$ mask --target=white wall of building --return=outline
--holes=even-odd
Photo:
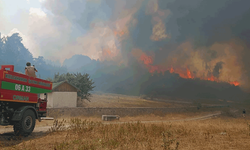
[[[50,93],[47,93],[47,100],[48,98],[47,107],[50,108],[58,108],[73,107],[77,107],[77,92],[54,92]],[[44,95],[42,94],[41,93],[40,98],[44,98]]]
[[[53,92],[51,93],[47,93],[47,101],[48,99],[47,106],[49,108],[53,108],[53,95],[52,97]]]
[[[70,107],[77,107],[77,92],[52,92],[52,96],[53,106],[51,107],[55,108]]]

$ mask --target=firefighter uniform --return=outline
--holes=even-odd
[[[26,66],[25,69],[27,69],[27,74],[26,75],[33,77],[37,78],[36,77],[36,74],[35,74],[37,71],[35,67],[33,66]]]

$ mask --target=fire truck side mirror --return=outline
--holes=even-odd
[[[44,93],[44,99],[47,99],[47,93]]]

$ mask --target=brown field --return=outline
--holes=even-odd
[[[208,150],[211,149],[226,150],[230,149],[245,150],[249,150],[250,130],[249,121],[245,119],[224,117],[205,120],[189,121],[183,122],[161,123],[155,124],[151,123],[145,124],[139,122],[135,123],[111,124],[103,124],[97,121],[83,120],[74,118],[69,121],[70,125],[68,129],[59,130],[61,120],[58,125],[52,127],[54,131],[48,133],[44,136],[34,139],[27,140],[18,144],[7,147],[2,147],[2,149],[25,149],[29,150],[38,149],[83,149],[141,149],[166,149],[170,148],[183,150],[204,149]]]
[[[184,113],[175,113],[164,115],[150,115],[130,117],[123,117],[116,121],[101,121],[101,117],[80,117],[76,118],[62,117],[55,121],[45,120],[41,122],[37,122],[36,127],[52,126],[49,132],[34,133],[30,136],[25,138],[14,137],[9,140],[0,137],[0,149],[13,150],[19,149],[34,150],[32,149],[43,150],[51,149],[58,150],[65,149],[69,150],[73,149],[94,150],[105,149],[129,150],[134,149],[147,150],[168,150],[172,149],[185,150],[198,150],[202,149],[207,150],[226,150],[230,149],[241,150],[250,150],[250,116],[241,117],[241,108],[247,106],[243,104],[238,104],[235,108],[225,108],[221,109],[222,115],[207,120],[175,121],[176,120],[195,118],[214,113],[210,112],[197,111]],[[165,101],[161,99],[153,100],[147,100],[137,97],[109,94],[95,94],[92,98],[91,102],[84,101],[82,104],[86,107],[176,107],[197,105],[193,102],[186,103],[180,100],[177,102]],[[167,121],[172,122],[153,123],[155,122],[141,123],[144,121]],[[202,104],[213,104],[210,102],[202,101]],[[221,104],[222,100],[218,101],[216,104]],[[130,121],[138,121],[136,124]],[[246,107],[247,113],[249,108]],[[66,124],[70,126],[65,127]],[[233,105],[236,106],[235,102]]]
[[[92,94],[91,101],[89,102],[85,100],[78,101],[78,107],[171,107],[192,106],[196,106],[198,102],[199,103],[205,105],[230,105],[235,106],[235,104],[239,105],[243,105],[239,103],[234,101],[230,101],[223,99],[185,99],[169,97],[162,97],[154,98],[148,97],[144,95],[140,96],[130,96],[118,94],[103,93],[99,92],[96,92]],[[243,106],[245,106],[244,103]]]
[[[148,97],[142,96],[141,97],[137,96],[131,96],[116,94],[96,93],[92,95],[91,100],[89,103],[87,100],[83,100],[79,102],[78,101],[78,106],[81,107],[172,107],[189,106],[193,104],[192,102],[187,102],[174,99],[152,99]]]

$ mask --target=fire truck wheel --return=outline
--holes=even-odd
[[[20,135],[24,136],[25,137],[26,137],[32,133],[34,129],[36,121],[35,115],[33,111],[31,110],[26,110],[23,115],[21,120],[20,121],[15,123],[14,126],[13,125],[15,135],[19,136]]]

